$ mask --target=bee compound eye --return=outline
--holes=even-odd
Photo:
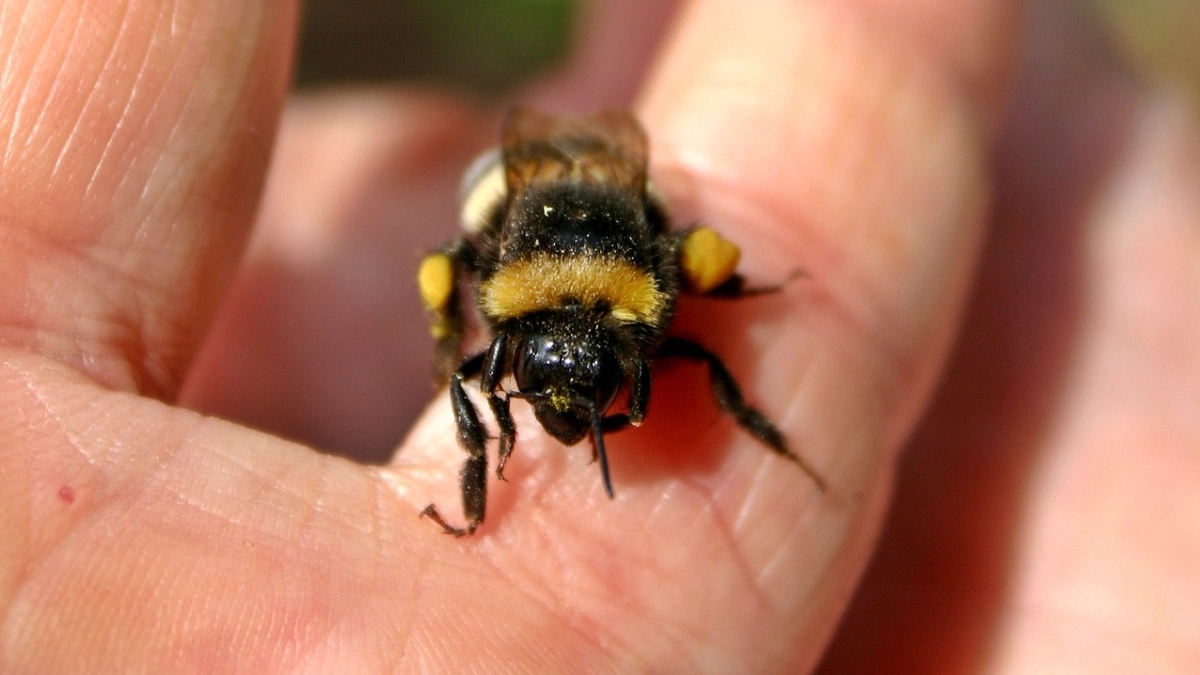
[[[602,414],[611,406],[624,379],[620,366],[615,359],[607,358],[601,360],[596,376],[596,387],[594,403],[598,411]]]
[[[524,342],[515,352],[513,363],[513,375],[519,391],[526,394],[542,392],[546,383],[545,373],[547,356],[543,339],[532,339]]]

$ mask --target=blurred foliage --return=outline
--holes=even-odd
[[[568,50],[571,31],[582,0],[307,0],[296,82],[301,86],[353,81],[379,82],[393,80],[436,82],[483,94],[500,94],[561,60]],[[1101,17],[1114,43],[1135,66],[1155,77],[1168,79],[1185,86],[1200,104],[1200,0],[1084,0]]]
[[[571,28],[577,13],[578,0],[307,0],[296,84],[303,86],[351,81],[372,82],[395,80],[438,82],[484,94],[496,94],[512,88],[533,74],[558,62],[567,52]]]
[[[1115,42],[1133,64],[1155,77],[1173,80],[1187,88],[1194,102],[1200,103],[1200,0],[1089,0],[1103,18]]]

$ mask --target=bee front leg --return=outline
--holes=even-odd
[[[504,469],[513,449],[515,443],[516,429],[510,410],[510,402],[508,398],[499,396],[494,391],[489,394],[488,401],[493,413],[496,418],[500,433],[499,437],[498,460],[496,475],[501,480],[506,480],[503,474]]]
[[[640,426],[646,417],[649,403],[651,388],[651,373],[648,361],[642,357],[636,364],[632,381],[627,412],[610,415],[603,418],[602,423],[602,429],[604,433],[613,433],[624,429],[630,426]],[[597,459],[596,449],[593,443],[593,462]]]
[[[481,389],[488,398],[489,405],[497,421],[499,432],[498,465],[495,473],[500,480],[504,480],[503,471],[515,444],[516,428],[511,413],[508,396],[502,397],[497,393],[501,380],[508,369],[509,358],[507,334],[500,332],[491,344],[484,358],[480,385]]]
[[[463,512],[467,522],[464,528],[451,526],[438,512],[434,504],[428,505],[421,513],[422,518],[427,516],[442,527],[446,533],[459,537],[474,533],[480,523],[484,520],[486,508],[487,474],[486,434],[474,405],[467,396],[463,384],[464,380],[479,374],[485,355],[480,353],[465,362],[450,378],[450,393],[453,412],[458,431],[457,436],[459,444],[469,455],[460,473],[460,483]]]
[[[600,460],[603,484],[610,499],[614,497],[603,440],[604,435],[614,433],[630,426],[638,426],[645,420],[650,394],[651,374],[648,361],[643,358],[638,360],[632,382],[628,412],[604,416],[596,425],[592,435],[593,462]]]

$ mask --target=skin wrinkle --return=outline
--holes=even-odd
[[[694,515],[685,527],[671,528],[675,531],[686,531],[696,529],[695,523],[705,520],[713,523],[716,527],[715,531],[723,534],[722,539],[737,571],[741,573],[746,586],[760,603],[766,602],[760,590],[754,585],[749,563],[738,546],[729,523],[722,517],[711,490],[706,486],[688,478],[684,478],[671,487],[671,496],[665,494],[659,503],[679,500],[678,492],[695,495],[704,501],[704,508],[691,510]],[[670,631],[669,617],[662,617],[663,620],[649,623],[659,629],[665,637],[677,638],[681,635],[690,635],[700,628],[690,629],[683,625],[677,626],[678,630]],[[644,570],[651,569],[650,561],[629,560],[629,555],[625,557],[631,568]],[[639,603],[640,611],[633,613],[639,616],[658,614],[651,606]],[[665,639],[663,644],[681,644],[677,639]],[[667,579],[671,578],[670,574],[660,570],[657,575]],[[692,639],[690,644],[703,644],[704,640]]]
[[[334,645],[338,643],[334,638],[355,633],[349,627],[362,622],[369,622],[376,626],[380,620],[375,610],[368,614],[366,610],[376,607],[373,602],[377,595],[374,584],[378,584],[378,579],[372,583],[366,583],[356,587],[354,602],[346,603],[353,611],[343,611],[336,620],[330,622],[328,631],[321,631],[318,636],[307,632],[305,639],[301,641],[295,640],[295,662],[310,661],[314,653],[324,650],[326,645]],[[414,621],[407,616],[403,626],[399,626],[392,622],[392,635],[398,648],[395,652],[398,659],[409,651],[400,646],[411,638],[400,638],[400,633],[412,634]],[[421,588],[419,581],[410,604],[414,607],[420,607]],[[412,578],[418,580],[422,578],[422,572],[418,571]],[[301,645],[306,646],[304,650],[299,649]]]
[[[236,455],[222,453],[223,459],[236,469],[239,473],[263,478],[255,483],[255,491],[246,502],[251,503],[262,501],[271,501],[272,497],[283,496],[295,502],[303,504],[309,516],[303,520],[300,530],[308,530],[321,519],[328,519],[341,512],[337,510],[320,509],[320,499],[311,496],[321,492],[321,486],[331,484],[326,477],[329,468],[339,459],[320,454],[317,459],[321,466],[316,472],[315,487],[298,486],[295,479],[306,466],[299,463],[290,464],[271,476],[263,475],[262,468],[254,465],[241,464],[234,460]],[[229,516],[192,503],[207,514],[224,519],[247,528],[254,533],[276,537],[282,542],[298,539],[300,544],[319,549],[319,545],[304,541],[302,536],[265,529],[261,520],[255,527],[255,522],[237,518],[230,520]],[[339,524],[362,532],[362,528],[358,528],[343,519]]]
[[[262,177],[246,172],[247,167],[253,169],[260,161],[264,166],[268,163],[273,147],[273,127],[249,126],[241,137],[225,139],[225,143],[237,142],[253,146],[257,152],[247,154],[251,157],[239,167],[239,172],[249,181],[258,181],[258,188],[261,189]],[[232,217],[237,215],[237,202],[231,201],[229,193],[219,193],[225,201],[217,202],[216,216],[228,215]],[[184,370],[188,364],[185,359],[179,357],[173,382],[178,383]],[[246,77],[241,85],[243,90],[262,87],[262,83],[255,79]],[[215,307],[209,307],[204,314],[210,318],[215,312]],[[196,344],[188,344],[188,356],[192,355],[196,348]],[[208,241],[210,247],[218,245],[216,241]],[[216,280],[221,283],[227,283],[227,277]],[[207,298],[214,298],[215,294],[209,293]],[[247,235],[247,231],[241,231],[243,238]],[[236,111],[230,110],[230,116],[234,115]],[[260,20],[262,16],[257,16],[255,20]],[[261,53],[259,58],[266,58]]]
[[[305,620],[298,629],[287,631],[293,639],[285,640],[277,638],[270,640],[276,644],[277,657],[267,659],[267,662],[280,665],[282,670],[291,670],[303,657],[303,653],[315,649],[317,645],[332,642],[333,638],[357,611],[348,608],[357,607],[357,603],[346,603],[347,608],[330,620],[324,620],[314,615]],[[252,631],[256,625],[252,622],[244,622],[242,625],[246,631]],[[282,636],[285,622],[277,621],[273,623]],[[247,649],[254,644],[251,639]],[[264,635],[264,640],[269,639]]]
[[[28,559],[6,579],[6,587],[2,590],[5,606],[10,607],[13,599],[18,594],[19,590],[28,580],[30,572],[30,561]],[[0,368],[12,372],[22,384],[25,391],[38,402],[39,396],[33,378],[28,377],[25,373],[16,368],[5,359],[0,359]],[[26,518],[22,519],[23,530],[20,534],[21,540],[27,543],[34,541],[33,534],[36,530],[33,519],[32,499],[26,499],[24,505]],[[7,625],[13,616],[10,611],[7,615],[0,617],[0,635],[8,634]],[[45,414],[44,419],[53,424],[54,417],[44,402],[40,407]],[[28,419],[29,415],[23,406],[15,406],[22,418]],[[28,477],[32,472],[31,463],[26,461],[23,465]],[[38,428],[42,424],[33,424],[30,428]],[[10,475],[7,479],[11,480],[15,478]]]
[[[248,126],[244,133],[236,137],[222,138],[221,143],[226,144],[234,142],[244,143],[249,142],[257,146],[256,140],[261,140],[262,153],[260,157],[264,160],[269,153],[272,141],[269,134],[265,133],[263,129]],[[193,109],[201,104],[194,103],[200,89],[192,88],[188,92],[186,101],[183,105],[179,116],[181,120],[193,116]],[[194,199],[194,193],[206,189],[205,183],[201,180],[193,187],[191,192],[179,198],[181,203],[188,203]],[[175,147],[177,135],[182,131],[177,123],[172,129],[167,141],[168,146]],[[260,86],[257,80],[243,77],[241,85],[243,89]],[[168,191],[164,190],[152,205],[152,210],[147,213],[147,218],[158,209],[162,198]],[[194,146],[207,147],[209,139],[197,137],[191,140]],[[231,121],[244,112],[238,107],[233,107],[227,112]],[[221,215],[230,206],[217,201],[215,205],[217,214]],[[185,156],[192,152],[191,147],[186,144],[178,155]],[[183,169],[183,164],[176,164],[170,173],[174,176]],[[219,192],[218,196],[228,198],[226,194]],[[214,125],[219,128],[223,128],[227,125]],[[160,161],[167,162],[169,158],[165,157]],[[211,167],[214,171],[220,167]]]
[[[606,614],[611,612],[579,612],[562,593],[555,593],[542,582],[543,574],[537,572],[537,565],[545,565],[547,552],[552,556],[558,569],[576,570],[576,575],[588,569],[588,565],[581,567],[575,563],[578,559],[574,552],[580,549],[579,544],[566,539],[573,539],[574,530],[567,528],[564,535],[550,536],[551,531],[563,532],[563,528],[555,528],[551,526],[534,530],[540,539],[532,548],[540,553],[535,557],[517,556],[514,564],[494,563],[495,571],[507,580],[507,587],[516,588],[548,610],[548,616],[560,616],[584,641],[612,654],[633,653],[625,639],[600,618],[592,618],[596,614]],[[615,560],[619,547],[605,539],[582,543],[599,547],[590,560]],[[593,597],[605,599],[605,605],[617,615],[621,614],[621,597],[617,594],[589,594]],[[646,569],[648,560],[622,555],[623,559],[632,563],[635,569]],[[578,590],[577,576],[567,583],[574,590]],[[589,575],[589,579],[600,579],[603,575]],[[542,590],[541,595],[533,595],[532,590]],[[526,572],[523,576],[516,575],[520,571]]]
[[[14,44],[19,43],[21,35],[21,29],[25,24],[26,13],[30,7],[30,3],[21,4],[21,17],[14,22],[11,22],[8,11],[12,5],[11,3],[0,3],[0,26],[15,26],[11,40],[3,39],[8,36],[7,31],[0,30],[0,48],[7,52],[8,56],[0,69],[0,90],[8,91],[11,84],[11,73],[15,56],[19,52],[12,48]],[[4,162],[7,163],[9,150],[13,139],[10,135],[6,140]]]
[[[791,520],[788,529],[773,538],[774,546],[756,566],[748,566],[747,571],[749,577],[747,583],[761,600],[761,604],[775,616],[783,618],[787,609],[771,601],[776,597],[777,589],[769,579],[779,565],[783,564],[784,554],[797,548],[809,545],[802,533],[812,529],[811,516],[813,509],[806,507],[801,507],[800,516]],[[794,606],[803,606],[806,602],[796,601]],[[805,596],[811,598],[811,592]],[[751,573],[756,568],[758,573]]]
[[[329,483],[327,473],[330,468],[332,457],[320,453],[317,457],[318,467],[315,471],[315,482],[310,489],[305,489],[307,499],[303,499],[304,508],[297,522],[299,529],[296,539],[303,546],[313,547],[312,539],[314,527],[325,513],[324,502]],[[278,486],[287,482],[275,477],[272,482]],[[268,494],[264,491],[264,498]]]
[[[159,312],[147,312],[145,304],[140,304],[141,314],[152,314],[157,318],[154,323],[144,322],[154,338],[146,337],[141,344],[154,345],[154,349],[144,348],[138,355],[142,358],[130,359],[131,363],[139,364],[141,388],[142,393],[159,397],[175,394],[190,365],[184,357],[192,355],[203,335],[198,332],[190,335],[186,332],[178,329],[183,323],[172,314]],[[164,340],[164,336],[174,336],[175,349],[168,348],[169,343]],[[157,358],[149,358],[156,354],[162,354]],[[199,246],[201,242],[196,241],[194,245]],[[146,388],[152,383],[153,388]],[[150,364],[157,366],[152,368]]]
[[[80,350],[80,354],[103,354],[114,351],[125,356],[123,360],[128,370],[128,379],[134,390],[152,396],[161,397],[165,394],[150,364],[163,350],[150,348],[153,342],[146,333],[146,327],[150,325],[148,318],[152,313],[145,298],[151,287],[144,283],[134,283],[128,302],[110,300],[107,306],[114,308],[126,306],[131,309],[127,312],[114,311],[112,316],[105,324],[111,328],[107,331],[87,331],[79,334],[95,335],[93,348]],[[116,276],[129,278],[127,274],[123,273]]]
[[[182,13],[183,3],[178,1],[172,2],[172,11],[169,24],[170,26],[170,31],[169,36],[173,38],[182,33],[181,22],[179,18]]]
[[[236,623],[229,643],[243,645],[248,653],[255,651],[255,640],[242,637],[252,635],[274,645],[280,645],[283,641],[278,636],[295,634],[304,635],[305,631],[295,629],[287,619],[295,614],[295,607],[288,607],[274,619],[266,614],[261,620],[250,620]],[[306,565],[300,569],[299,574],[305,578],[323,578],[328,575],[323,574],[324,568],[317,565]],[[203,604],[220,601],[214,596],[204,596],[200,605],[193,610],[184,609],[183,616],[204,616]],[[191,566],[188,570],[194,575],[202,577],[207,573],[201,568]],[[286,547],[295,543],[290,538],[283,538],[282,542]],[[185,624],[180,630],[181,635],[190,633]],[[264,624],[269,628],[265,636],[261,628]],[[227,519],[216,516],[223,522],[227,523]],[[259,531],[260,539],[265,534],[270,534]],[[310,622],[319,623],[314,617]],[[331,621],[330,625],[336,625],[337,621]],[[330,605],[325,602],[321,606]]]
[[[718,507],[719,500],[715,493],[689,479],[685,479],[680,483],[702,496],[707,495],[707,505],[702,514],[715,525],[715,531],[721,534],[734,568],[738,573],[746,587],[761,606],[770,608],[769,589],[758,585],[752,572],[753,567],[747,557],[743,548],[737,545],[737,541],[746,541],[745,537],[739,540],[737,534],[740,530],[736,522],[732,523],[722,515],[722,510]],[[743,509],[739,509],[738,518],[742,517]],[[746,494],[748,495],[753,492],[753,488]]]
[[[720,480],[712,489],[712,497],[715,503],[733,503],[739,505],[730,524],[731,532],[736,533],[745,532],[749,526],[753,510],[750,505],[749,497],[753,488],[747,489],[738,487],[740,481],[735,481],[734,476],[739,475],[742,468],[747,461],[752,461],[747,457],[743,456],[738,458],[738,463],[723,474]],[[769,465],[765,462],[761,462],[750,482],[751,487],[761,479],[762,472]]]
[[[142,222],[147,222],[156,216],[159,211],[171,211],[171,207],[194,202],[194,193],[203,191],[207,186],[199,181],[192,182],[189,188],[177,195],[173,185],[190,185],[186,177],[196,169],[179,160],[198,151],[192,149],[196,146],[204,147],[196,141],[198,135],[184,123],[190,116],[191,110],[200,93],[198,88],[193,87],[189,89],[176,115],[175,121],[166,137],[164,148],[179,147],[174,153],[169,151],[158,154],[155,165],[149,175],[164,176],[164,182],[158,189],[158,194],[138,218]],[[172,195],[176,201],[174,205],[166,200]],[[145,190],[152,189],[152,183],[147,181]],[[173,228],[170,232],[173,236],[177,231]]]
[[[45,414],[45,420],[55,428],[58,436],[64,439],[72,449],[94,469],[100,469],[101,465],[83,448],[87,447],[80,443],[74,435],[68,432],[68,426],[64,421],[64,416],[56,413],[52,404],[52,398],[44,395],[36,384],[36,378],[13,365],[8,359],[1,359],[0,366],[14,373],[22,382],[26,391],[31,395],[33,404]]]
[[[45,183],[53,184],[59,181],[59,171],[65,159],[70,158],[73,139],[78,139],[80,126],[86,115],[82,114],[74,115],[74,123],[66,134]],[[107,55],[99,70],[90,82],[78,82],[79,88],[87,92],[82,102],[81,111],[85,111],[100,89],[97,85],[101,79],[106,65],[115,53],[121,33],[119,32],[107,46]],[[71,50],[67,49],[60,67],[59,77],[54,78],[56,85],[51,89],[52,93],[61,83],[72,82],[62,72],[71,60]],[[80,32],[83,28],[84,18],[77,14],[73,34],[67,44],[77,45]],[[35,134],[45,114],[51,108],[46,105],[35,124]]]
[[[178,438],[172,440],[171,446],[164,442],[157,447],[156,459],[151,470],[140,484],[125,486],[133,481],[122,481],[121,489],[126,490],[123,494],[131,497],[129,501],[135,503],[139,501],[153,489],[162,489],[170,493],[173,482],[166,479],[165,474],[176,469],[175,464],[184,455],[183,446],[187,444],[187,438],[192,434],[185,432]],[[105,464],[111,467],[128,459],[114,454],[105,457]],[[120,449],[120,442],[105,445],[105,447],[116,450]],[[108,477],[103,467],[97,467],[98,471]],[[195,504],[184,500],[184,504],[197,508]],[[217,516],[202,509],[197,509],[213,517]]]
[[[194,131],[184,125],[193,101],[199,92],[196,87],[191,87],[174,115],[174,121],[162,144],[164,150],[155,154],[154,163],[146,175],[156,177],[156,181],[146,180],[142,183],[139,198],[134,202],[142,207],[131,209],[131,222],[135,223],[136,231],[143,232],[157,229],[153,221],[158,214],[192,201],[191,192],[201,190],[208,186],[194,185],[187,191],[181,193],[173,187],[177,184],[186,185],[190,182],[186,179],[195,169],[179,159],[192,154],[190,143],[184,143],[184,147],[174,153],[165,150],[180,144],[179,135],[192,138]],[[173,238],[177,236],[179,224],[174,224],[164,235]],[[151,192],[155,192],[148,201],[145,199]],[[126,178],[132,178],[133,174],[126,174]]]
[[[69,528],[63,531],[55,542],[49,543],[40,552],[31,550],[22,569],[22,582],[15,585],[8,599],[8,607],[20,607],[23,598],[36,581],[40,580],[39,573],[63,546],[72,539],[85,536],[84,529],[92,522],[104,519],[119,503],[114,500],[94,500],[92,509],[71,523]],[[6,620],[2,633],[10,635],[19,635],[19,632],[12,632]],[[7,618],[17,617],[20,612],[10,611]],[[99,633],[103,627],[98,623],[92,627]],[[128,603],[116,603],[116,606],[128,606]],[[23,622],[17,621],[13,624],[19,627]],[[116,587],[124,587],[121,583]]]
[[[372,625],[391,636],[388,644],[394,644],[396,648],[387,650],[386,655],[401,659],[411,652],[412,636],[416,621],[410,613],[380,613],[379,585],[395,581],[381,567],[379,573],[371,575],[372,580],[358,589],[358,596],[363,601],[349,603],[356,608],[354,614],[348,614],[340,626],[344,626],[351,620]],[[405,567],[405,586],[411,590],[404,602],[413,607],[425,607],[423,597],[426,589],[423,579],[433,563],[425,556],[415,562],[416,568],[412,567],[413,556],[404,559]],[[309,660],[315,652],[323,648],[314,643],[307,651],[303,659]],[[347,630],[347,635],[353,631]]]
[[[678,492],[683,489],[682,484],[671,483],[665,489],[660,491],[658,497],[654,502],[653,506],[648,510],[644,522],[649,526],[655,526],[664,516],[664,511],[676,498]],[[654,529],[663,530],[659,526]]]
[[[316,649],[318,645],[333,642],[357,616],[360,611],[361,603],[351,602],[345,605],[346,609],[336,612],[336,616],[314,615],[302,620],[299,626],[290,626],[293,622],[289,620],[275,622],[281,635],[275,640],[279,655],[278,659],[269,659],[268,663],[281,663],[283,669],[290,670],[308,653]],[[331,593],[327,588],[322,599],[322,605],[333,605]],[[365,595],[365,591],[360,589],[355,594],[357,600]],[[248,631],[253,629],[253,624],[247,622],[245,625]],[[285,630],[290,639],[284,639]]]
[[[749,479],[741,497],[737,502],[741,505],[731,525],[731,536],[741,533],[745,533],[753,524],[749,514],[756,509],[752,505],[756,500],[756,495],[761,489],[764,479],[777,471],[777,467],[773,467],[771,463],[765,458],[760,460]],[[717,496],[714,491],[713,499],[716,500]],[[745,536],[741,539],[745,542]]]
[[[317,650],[318,645],[334,643],[336,635],[341,634],[343,628],[354,615],[346,612],[323,628],[319,628],[317,617],[310,617],[291,640],[278,640],[277,655],[265,660],[271,663],[280,665],[280,669],[294,670],[300,663],[304,662],[310,653]],[[245,622],[247,632],[252,628],[252,623]]]
[[[131,222],[135,223],[136,232],[145,232],[156,228],[149,226],[155,213],[168,210],[169,206],[163,206],[167,198],[175,192],[173,186],[177,183],[185,186],[188,181],[181,179],[190,168],[183,162],[175,161],[180,157],[187,157],[192,154],[186,142],[180,151],[172,153],[166,151],[179,143],[178,137],[181,133],[190,138],[193,130],[182,127],[193,100],[199,93],[197,87],[189,87],[184,99],[178,103],[172,112],[174,123],[165,134],[160,147],[151,147],[158,152],[153,152],[154,162],[146,175],[162,177],[161,185],[149,180],[141,180],[138,198],[132,202],[142,208],[131,208]],[[147,115],[157,117],[163,114],[158,110],[159,102],[166,93],[165,88],[159,88],[151,102]],[[172,59],[172,67],[165,77],[165,81],[176,81],[175,73],[183,66],[179,59]],[[176,238],[179,224],[173,223],[164,233],[164,238]],[[127,172],[116,193],[126,190],[124,180],[133,178],[133,172]],[[173,196],[180,203],[188,202],[188,195],[185,193]],[[152,197],[147,204],[147,196]],[[158,193],[151,196],[152,191]]]
[[[84,193],[85,200],[94,198],[93,191],[102,172],[106,169],[106,165],[115,140],[127,126],[131,110],[142,91],[148,65],[151,63],[152,50],[146,49],[144,53],[125,99],[125,105],[113,128],[107,143],[94,164],[94,170],[88,180]],[[164,88],[156,88],[150,103],[147,117],[154,117],[159,102],[166,92]],[[120,182],[121,187],[118,192],[123,191],[125,180],[130,179],[133,172],[126,169]],[[135,157],[140,154],[131,144],[122,155]],[[135,161],[117,162],[118,166],[133,168]],[[145,190],[149,189],[149,181],[142,184],[141,197],[145,197]],[[178,65],[177,61],[173,60],[172,73]],[[173,77],[168,76],[165,81],[172,81]],[[132,128],[138,128],[139,124],[134,124]],[[137,231],[145,231],[140,226]],[[125,30],[123,25],[121,33]],[[151,33],[155,32],[152,28]]]
[[[793,550],[799,545],[803,545],[805,541],[804,533],[813,526],[807,517],[800,517],[791,521],[791,525],[786,534],[779,539],[774,551],[763,561],[754,580],[755,587],[766,592],[770,585],[766,582],[768,578],[777,572],[777,567],[782,565],[784,556],[788,551]],[[802,512],[806,515],[811,513],[812,509],[806,509]],[[777,609],[772,606],[768,606],[773,609]]]
[[[262,85],[259,79],[247,76],[252,64],[264,58],[267,52],[267,44],[258,48],[255,58],[245,58],[237,61],[242,67],[237,70],[225,70],[232,73],[231,81],[236,83],[237,89],[232,99],[240,102],[238,106],[230,106],[220,124],[214,125],[214,129],[230,128],[236,120],[247,117],[243,109],[245,102],[253,98],[245,92],[255,90]],[[255,140],[263,140],[264,156],[269,154],[274,143],[274,125],[271,125],[269,134],[265,134],[261,127],[249,126],[245,127],[245,137],[237,140],[244,142]],[[258,6],[254,3],[234,4],[244,11],[240,23],[257,25],[261,32],[265,27],[265,17],[253,10]],[[209,139],[193,136],[193,144],[199,147],[206,147]],[[213,68],[213,64],[206,60],[200,70],[201,75]],[[234,142],[234,136],[224,137],[224,144],[228,145]],[[205,110],[199,110],[199,116],[206,117]],[[222,156],[233,156],[233,153],[222,153]],[[224,2],[221,6],[227,6],[232,3]],[[190,105],[191,96],[187,101]]]
[[[383,503],[384,496],[388,492],[378,470],[373,470],[368,474],[367,481],[369,488],[370,518],[367,534],[370,538],[373,545],[372,550],[372,557],[370,561],[371,568],[377,575],[381,570],[384,550]]]
[[[410,576],[412,592],[409,605],[413,607],[422,607],[426,605],[423,599],[428,589],[428,580],[432,573],[433,561],[429,555],[418,555],[408,557],[408,561],[415,561],[415,566]],[[397,621],[400,623],[397,656],[398,663],[404,656],[415,652],[417,643],[414,639],[416,621],[413,613],[396,613]],[[387,494],[387,490],[380,490],[380,496]]]
[[[10,223],[2,235],[5,244],[18,246],[26,255],[26,259],[38,259],[44,255],[40,249],[44,248],[56,258],[74,258],[81,262],[89,262],[84,252],[70,245],[61,238],[45,231],[31,226],[23,228],[15,227],[20,223]],[[25,313],[33,313],[27,305]],[[40,241],[41,247],[37,245]],[[29,326],[34,327],[36,323]]]
[[[289,545],[293,543],[293,534],[263,527],[264,523],[260,520],[248,520],[231,517],[225,510],[217,509],[210,505],[212,498],[202,489],[197,495],[197,487],[189,482],[180,487],[178,481],[161,480],[157,487],[175,498],[175,503],[191,509],[194,514],[202,515],[224,524],[236,526],[259,538],[275,540],[278,544]],[[257,492],[241,500],[248,506],[257,503],[273,493],[272,486],[265,483],[256,488]],[[164,467],[164,471],[178,471],[177,466]]]
[[[38,71],[43,59],[49,58],[45,49],[48,43],[47,39],[42,41],[42,47],[34,58],[30,66],[30,77],[25,78],[26,85],[45,79],[31,76]],[[28,132],[22,135],[28,139],[38,138],[40,125],[47,112],[53,106],[40,105],[37,113]],[[28,101],[29,87],[25,87],[17,98],[17,108],[14,112],[12,129],[15,131],[20,128],[19,123],[22,116],[21,112]],[[65,3],[59,6],[59,11],[53,20],[49,22],[46,33],[51,35],[64,14],[66,5]],[[58,77],[51,77],[48,81],[58,81]],[[59,70],[61,70],[63,64],[59,62]],[[36,4],[30,1],[29,6]],[[49,93],[53,92],[52,86]],[[25,14],[22,19],[29,15]]]
[[[509,572],[507,567],[501,570],[511,588],[519,588],[526,599],[541,607],[548,617],[558,616],[560,621],[555,623],[556,630],[566,629],[577,636],[581,643],[590,644],[602,650],[606,646],[617,646],[616,650],[609,650],[609,653],[631,653],[631,647],[614,632],[606,627],[603,622],[588,619],[586,614],[576,611],[566,604],[566,600],[561,598],[540,582],[541,575],[534,573],[527,574],[528,580],[523,582]],[[531,569],[526,565],[521,565],[517,569]]]
[[[107,340],[120,347],[115,351],[129,363],[140,365],[138,369],[128,369],[130,379],[140,390],[161,395],[171,389],[169,382],[179,379],[169,371],[169,363],[174,360],[170,355],[179,353],[180,349],[170,349],[159,339],[152,339],[150,333],[129,330],[137,327],[151,325],[146,318],[159,313],[154,309],[162,304],[153,302],[144,295],[139,295],[134,303],[111,303],[116,307],[130,307],[132,313],[127,321],[121,321],[116,325],[125,325],[124,329],[115,331],[116,339],[101,336],[96,342],[101,347]],[[159,191],[147,208],[146,200],[141,200],[143,210],[156,211],[163,209],[163,200],[170,191],[170,185],[178,181],[174,176],[167,180],[167,190]],[[92,351],[90,342],[78,342],[78,353],[83,364],[97,363],[87,355]],[[176,335],[180,333],[173,322],[173,317],[166,316],[167,325],[153,332],[157,335]],[[167,168],[160,159],[157,172],[161,175],[168,174],[162,169],[170,169],[177,176],[182,176],[183,166],[177,163]],[[107,154],[102,157],[87,187],[88,192],[98,189],[94,176],[103,172],[103,157],[112,156]],[[147,232],[155,229],[149,221],[151,217],[148,213],[146,219],[137,224],[137,232]],[[129,111],[133,108],[127,107],[117,125],[115,133],[119,133],[121,127],[129,126]],[[184,108],[194,108],[198,105],[195,101],[196,89],[192,89]],[[143,251],[131,252],[126,246],[114,247],[122,250],[127,258],[144,255]],[[58,156],[60,163],[71,151],[67,146]],[[85,107],[94,105],[94,99],[90,93],[85,101]],[[115,287],[121,284],[98,284],[99,288]],[[143,197],[146,190],[152,189],[151,184],[147,183],[142,186]],[[135,84],[140,86],[145,76],[137,76]],[[181,255],[186,253],[188,247],[176,247]],[[102,361],[104,370],[110,367],[111,362],[107,360]],[[106,146],[106,153],[110,153],[113,146],[112,141]],[[76,130],[84,114],[76,117]],[[178,71],[179,63],[172,64],[172,72]],[[172,135],[172,139],[179,133],[178,125]],[[161,353],[167,353],[167,358],[155,357]],[[127,265],[129,273],[133,271],[133,266]],[[160,89],[156,96],[164,95]],[[183,372],[178,366],[176,372]],[[117,381],[126,378],[118,376]],[[108,269],[115,269],[109,264]],[[165,383],[156,385],[150,383]]]

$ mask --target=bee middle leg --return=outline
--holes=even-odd
[[[710,290],[697,294],[702,297],[721,300],[735,300],[765,295],[771,295],[781,292],[789,282],[799,278],[804,278],[808,276],[807,272],[802,269],[795,269],[781,281],[771,286],[750,286],[747,280],[740,274],[733,274],[726,281]]]
[[[634,368],[627,412],[610,415],[603,418],[601,422],[601,429],[605,434],[618,432],[630,426],[640,426],[644,420],[648,409],[651,390],[651,373],[648,361],[642,357],[636,364]],[[596,461],[596,448],[593,443],[593,461]]]
[[[710,228],[702,226],[676,233],[669,240],[669,244],[678,262],[683,282],[681,290],[690,294],[711,298],[726,299],[737,299],[779,292],[790,280],[808,275],[801,269],[796,269],[777,285],[762,287],[748,287],[744,277],[735,270],[740,256],[740,248]]]
[[[604,442],[605,435],[620,431],[630,426],[639,426],[645,418],[650,396],[651,375],[648,361],[643,358],[636,363],[627,412],[605,416],[595,424],[592,435],[593,463],[599,459],[603,484],[610,499],[614,498]]]

